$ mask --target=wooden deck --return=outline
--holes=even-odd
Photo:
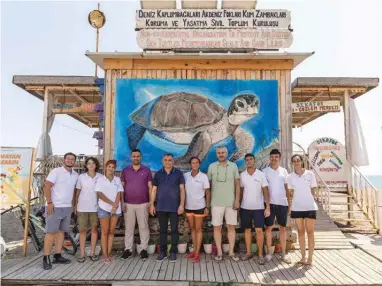
[[[111,264],[105,266],[101,261],[93,262],[89,259],[82,264],[75,261],[67,265],[55,265],[51,271],[42,270],[42,259],[41,255],[25,259],[14,259],[2,262],[2,283],[18,285],[22,283],[38,285],[59,283],[60,284],[96,284],[111,285],[115,282],[128,280],[133,281],[145,281],[173,281],[222,282],[253,283],[260,285],[287,284],[291,285],[382,285],[382,263],[359,249],[345,249],[341,250],[316,250],[314,258],[314,266],[310,269],[299,268],[283,263],[276,255],[271,262],[263,266],[253,260],[235,263],[227,258],[222,262],[215,262],[212,256],[203,254],[200,263],[194,264],[183,255],[179,255],[176,263],[171,263],[167,260],[161,263],[155,261],[156,256],[150,256],[148,260],[142,262],[138,256],[124,261],[115,256]],[[289,254],[293,262],[297,262],[300,256],[298,250]]]

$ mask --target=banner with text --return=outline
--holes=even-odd
[[[136,29],[172,29],[185,28],[183,29],[217,28],[221,29],[228,28],[271,28],[288,29],[291,23],[291,18],[290,11],[284,10],[256,10],[226,9],[197,9],[193,10],[189,9],[145,9],[136,11]]]
[[[201,29],[197,30],[185,29],[176,29],[178,30],[168,29],[159,30],[151,29],[144,29],[137,32],[137,45],[143,49],[230,49],[274,49],[287,48],[291,46],[293,39],[292,34],[289,30],[273,29],[260,29],[256,30],[252,29]]]
[[[310,167],[315,170],[326,184],[330,185],[347,184],[347,176],[346,151],[345,147],[338,141],[334,139],[326,137],[324,137],[316,140],[309,146],[308,151]]]
[[[0,163],[0,167],[1,177],[0,181],[1,195],[1,207],[2,209],[10,207],[12,205],[24,203],[28,197],[28,192],[30,192],[31,178],[31,172],[34,148],[3,147],[1,146]]]
[[[292,112],[294,113],[307,112],[339,112],[340,110],[340,101],[313,101],[311,102],[304,102],[292,103]]]

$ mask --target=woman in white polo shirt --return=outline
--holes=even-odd
[[[311,266],[313,257],[314,245],[314,229],[316,217],[316,212],[318,208],[313,196],[314,193],[317,186],[315,176],[312,171],[306,170],[303,166],[303,159],[301,155],[295,154],[291,159],[295,171],[289,175],[287,180],[288,184],[288,188],[293,194],[291,210],[291,218],[295,218],[299,237],[299,244],[301,252],[301,260],[297,263],[300,265]],[[308,259],[306,260],[305,230],[308,236]]]
[[[98,203],[98,216],[100,220],[102,230],[101,237],[101,246],[103,258],[103,262],[108,265],[111,261],[111,253],[114,237],[115,228],[119,218],[122,214],[121,207],[121,197],[123,194],[123,187],[120,178],[115,176],[114,175],[117,163],[115,160],[109,160],[105,165],[105,175],[97,180],[96,187],[95,189],[99,198]]]
[[[100,167],[99,161],[93,157],[88,157],[85,161],[85,166],[86,173],[79,175],[77,182],[74,210],[77,215],[77,221],[80,234],[80,257],[78,258],[78,262],[83,263],[85,259],[86,232],[90,225],[91,229],[91,250],[90,254],[91,260],[96,261],[99,257],[95,254],[95,250],[98,238],[98,219],[97,215],[98,201],[97,193],[95,191],[96,182],[102,175],[98,171]]]
[[[200,261],[200,250],[202,242],[202,226],[204,218],[209,214],[210,198],[210,186],[208,178],[206,174],[200,172],[200,159],[196,157],[190,158],[191,171],[184,175],[185,180],[186,200],[185,210],[189,223],[192,235],[192,240],[195,251],[187,255],[187,257],[193,259],[194,264]]]

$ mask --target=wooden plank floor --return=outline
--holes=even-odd
[[[2,263],[2,283],[18,285],[22,282],[35,283],[39,285],[58,281],[62,283],[89,283],[93,282],[109,284],[120,281],[155,281],[188,281],[253,283],[270,285],[277,284],[310,285],[382,285],[382,263],[359,249],[315,250],[314,265],[311,269],[297,268],[293,265],[288,265],[282,262],[278,256],[274,256],[272,261],[263,266],[259,265],[256,260],[235,263],[226,258],[220,263],[216,262],[211,255],[202,254],[200,263],[194,264],[183,255],[179,255],[176,263],[171,263],[167,260],[161,263],[155,261],[156,256],[150,256],[148,260],[142,261],[137,257],[122,261],[119,256],[115,256],[111,264],[105,266],[101,261],[93,262],[88,258],[85,263],[77,263],[74,258],[70,265],[53,265],[53,270],[47,271],[42,270],[42,256],[28,258],[28,263],[20,261],[13,263],[9,260]],[[299,251],[294,251],[289,254],[294,263],[298,261],[300,257]]]
[[[334,223],[324,210],[320,208],[317,212],[317,218],[315,226],[315,249],[319,250],[330,249],[353,249],[354,247],[349,240]],[[296,243],[296,249],[299,249],[298,240]],[[308,245],[307,236],[305,238],[306,242],[306,246]],[[293,221],[292,225],[296,224]],[[295,228],[294,230],[296,233],[297,231]]]

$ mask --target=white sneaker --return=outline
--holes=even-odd
[[[272,260],[272,255],[268,254],[265,256],[265,260],[268,262]]]

